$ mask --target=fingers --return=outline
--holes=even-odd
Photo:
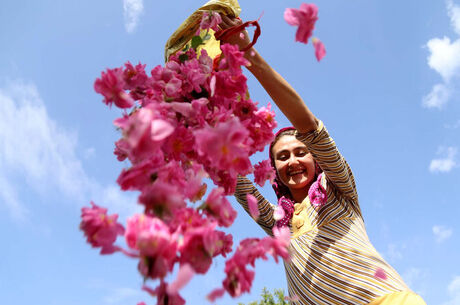
[[[225,29],[242,24],[242,20],[240,18],[234,17],[230,17],[226,15],[221,15],[222,21],[219,26],[223,29]]]

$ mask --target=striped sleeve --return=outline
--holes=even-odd
[[[348,164],[338,150],[333,139],[329,135],[322,121],[319,121],[317,130],[305,133],[298,133],[296,136],[298,140],[305,144],[314,158],[318,163],[329,181],[346,197],[356,200],[358,197],[354,177]]]
[[[273,237],[272,229],[275,223],[273,216],[275,206],[265,199],[260,193],[257,189],[247,177],[242,176],[238,176],[236,188],[234,195],[236,199],[242,206],[246,212],[250,215],[249,209],[246,197],[248,193],[252,195],[256,198],[258,202],[258,206],[260,214],[258,220],[256,221],[267,234]]]

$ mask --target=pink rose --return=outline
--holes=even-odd
[[[107,215],[107,209],[98,206],[91,202],[91,208],[83,207],[81,215],[82,220],[80,224],[80,228],[84,233],[87,238],[87,242],[91,244],[94,247],[101,247],[101,254],[111,254],[118,250],[118,247],[113,245],[118,235],[123,235],[124,229],[122,225],[117,222],[118,216],[117,214]]]
[[[287,23],[294,26],[298,26],[296,34],[296,41],[298,41],[306,44],[311,36],[314,29],[315,23],[318,19],[317,15],[318,11],[316,4],[310,4],[302,3],[299,9],[289,8],[285,9],[284,17]]]

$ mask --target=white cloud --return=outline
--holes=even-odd
[[[451,18],[451,22],[452,26],[456,32],[456,33],[460,35],[460,6],[454,4],[452,0],[448,0],[447,3],[449,17]]]
[[[448,292],[451,298],[448,302],[447,302],[442,305],[460,305],[460,276],[455,276],[448,286]]]
[[[43,196],[56,193],[64,195],[68,201],[86,204],[91,199],[97,199],[96,204],[104,204],[112,214],[118,211],[111,208],[120,208],[126,213],[135,211],[135,196],[131,193],[123,193],[114,185],[103,186],[87,175],[77,154],[77,136],[75,132],[71,132],[49,117],[46,107],[34,85],[21,82],[14,82],[4,88],[0,88],[0,203],[6,208],[13,219],[24,222],[28,217],[31,203],[22,203],[19,195],[30,189]]]
[[[442,106],[446,104],[451,95],[452,87],[452,80],[460,75],[460,37],[453,41],[448,37],[444,36],[443,38],[434,38],[429,40],[426,45],[430,53],[427,59],[429,67],[439,73],[442,77],[444,81],[444,84],[438,84],[433,87],[430,93],[423,98],[422,105],[428,108],[442,108]],[[451,20],[451,24],[455,32],[460,35],[460,6],[454,4],[452,0],[448,0],[447,3],[448,14]]]
[[[448,228],[444,226],[435,225],[432,229],[433,233],[435,236],[437,242],[440,243],[446,240],[452,236],[453,230]]]
[[[446,104],[450,97],[451,93],[449,88],[444,84],[438,84],[433,87],[431,92],[423,98],[422,105],[427,108],[436,108],[441,109]]]
[[[125,28],[128,33],[132,33],[136,28],[137,27],[140,15],[142,14],[144,9],[143,4],[143,0],[123,0],[124,19],[125,21]]]
[[[433,159],[430,164],[429,168],[430,172],[435,173],[439,172],[444,173],[449,172],[455,167],[457,167],[457,163],[455,159],[455,158],[457,154],[457,148],[453,147],[449,147],[445,148],[440,148],[438,154],[442,154],[446,156],[443,158],[437,159]]]
[[[453,42],[447,37],[441,38],[443,39],[434,38],[427,42],[427,46],[431,53],[428,59],[428,65],[440,74],[446,82],[449,82],[453,76],[457,75],[460,71],[460,38]]]

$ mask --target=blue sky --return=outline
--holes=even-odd
[[[126,163],[119,163],[112,154],[114,142],[119,136],[111,123],[121,112],[106,107],[93,89],[93,82],[105,68],[122,66],[126,61],[147,63],[148,70],[163,62],[163,47],[169,36],[185,18],[203,3],[195,0],[158,1],[126,0],[113,1],[3,0],[0,12],[0,238],[2,253],[0,257],[0,300],[1,304],[76,305],[157,303],[140,290],[141,278],[136,271],[136,262],[120,255],[101,256],[87,245],[78,227],[81,207],[93,200],[124,219],[136,211],[136,194],[120,192],[115,180]],[[317,63],[311,46],[294,42],[295,29],[284,22],[283,13],[286,7],[299,7],[301,1],[240,0],[243,19],[256,19],[261,15],[262,34],[256,48],[298,91],[315,114],[323,120],[354,172],[369,237],[375,246],[403,277],[411,288],[423,296],[429,305],[460,305],[460,225],[458,220],[460,191],[460,136],[460,1],[318,0],[319,14],[315,35],[324,42],[328,53],[321,63]],[[225,297],[217,304],[234,304],[258,299],[262,288],[287,288],[283,267],[271,261],[257,263],[252,293],[235,300]],[[218,286],[223,277],[223,261],[217,261],[208,275],[196,277],[182,292],[190,304],[203,304],[206,293]],[[231,231],[236,241],[252,236],[263,236],[263,232],[231,198],[239,214]],[[263,106],[271,100],[257,82],[249,76],[250,96]],[[274,203],[276,198],[268,186],[261,192]],[[287,126],[288,122],[276,108],[279,126]],[[254,156],[254,162],[267,158],[265,152]]]

